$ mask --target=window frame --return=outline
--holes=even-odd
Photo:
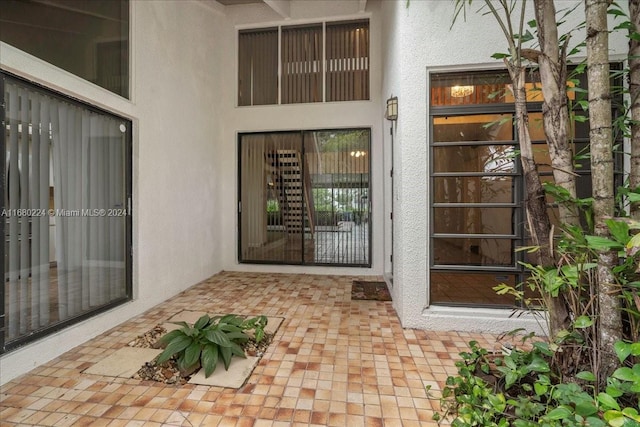
[[[125,134],[126,140],[125,144],[124,187],[128,213],[125,220],[125,287],[123,296],[96,308],[34,330],[28,334],[8,342],[6,341],[7,325],[5,291],[6,281],[3,281],[2,292],[0,292],[0,356],[27,344],[41,339],[124,304],[133,300],[133,155],[133,121],[125,117],[57,91],[4,70],[0,69],[0,114],[2,125],[6,127],[5,88],[5,81],[14,80],[20,84],[30,86],[34,89],[52,97],[83,108],[89,111],[121,120],[128,124]],[[5,210],[5,199],[6,169],[3,165],[0,169],[0,210]],[[0,133],[0,160],[6,165],[6,130]],[[5,246],[3,243],[0,247],[0,259],[2,259],[1,274],[5,277]],[[0,235],[4,236],[6,232],[5,222],[3,219],[0,223]]]
[[[372,128],[368,127],[352,127],[348,128],[330,128],[270,131],[258,132],[237,132],[237,202],[236,206],[237,236],[236,243],[237,263],[243,264],[292,265],[310,267],[352,267],[371,268],[373,251],[372,241],[373,233],[373,213],[371,212],[372,202],[372,181],[371,170],[372,162],[371,158],[372,138]],[[369,153],[367,160],[368,175],[367,186],[367,209],[368,213],[367,248],[367,262],[363,263],[350,263],[324,262],[307,261],[304,252],[304,246],[300,262],[294,262],[278,260],[255,260],[243,258],[242,229],[242,195],[243,180],[242,157],[242,136],[258,135],[299,134],[300,136],[301,149],[300,153],[304,159],[305,151],[305,135],[313,132],[352,131],[363,130],[368,131],[368,141]],[[302,170],[306,169],[303,162]],[[306,206],[303,206],[303,211],[306,211]]]
[[[449,79],[455,76],[504,75],[508,70],[501,68],[474,68],[469,70],[435,69],[428,70],[427,76],[428,122],[429,141],[428,145],[429,159],[428,189],[429,217],[427,273],[429,286],[428,305],[499,308],[513,308],[515,304],[488,304],[473,302],[433,301],[432,293],[434,288],[432,273],[444,273],[493,274],[499,277],[506,275],[515,275],[516,283],[521,284],[527,277],[526,269],[520,264],[525,255],[521,252],[514,252],[514,264],[509,266],[494,266],[454,264],[439,265],[435,263],[434,241],[440,236],[435,231],[435,190],[434,181],[439,175],[435,171],[435,160],[434,147],[453,144],[434,143],[434,119],[439,117],[464,116],[491,114],[508,114],[515,117],[515,107],[513,102],[449,105],[433,105],[431,96],[434,76]],[[524,198],[526,190],[523,179],[521,162],[519,156],[515,160],[514,191],[513,223],[515,227],[513,237],[514,246],[525,246],[528,236],[526,229]],[[542,113],[543,101],[530,99],[527,103],[528,114]],[[614,159],[616,165],[615,186],[622,185],[623,176],[620,170],[623,161],[619,152]],[[589,144],[588,131],[586,135],[575,135],[573,142],[577,145]],[[509,141],[516,150],[518,148],[516,123],[512,122],[514,140]],[[581,177],[591,177],[591,169],[583,169],[576,172]],[[620,99],[615,99],[612,105],[612,109],[615,116]],[[552,177],[552,170],[539,172],[541,177]],[[611,63],[612,71],[621,67],[620,63]],[[540,140],[532,140],[533,144],[545,144]],[[580,112],[579,106],[574,103],[574,111]],[[584,73],[581,77],[586,87],[586,77]],[[498,145],[508,144],[504,141],[495,141]],[[450,175],[461,176],[459,172]],[[479,144],[489,144],[488,140]],[[457,145],[465,145],[462,141]],[[463,203],[456,206],[462,208]],[[516,306],[522,305],[514,301]],[[619,81],[613,83],[620,85]],[[462,234],[457,236],[466,237]]]
[[[33,44],[22,43],[25,38],[19,37],[12,40],[0,40],[4,43],[41,60],[82,80],[105,90],[110,93],[128,100],[132,100],[132,80],[133,74],[132,57],[132,30],[133,2],[129,0],[113,0],[113,5],[119,5],[120,16],[117,18],[120,30],[117,34],[110,32],[90,35],[85,45],[81,51],[87,57],[80,57],[85,69],[79,72],[64,61],[60,61],[58,57],[54,62],[39,52],[34,52]],[[123,60],[119,65],[119,71],[126,74],[105,76],[100,73],[105,70],[99,66],[100,58],[98,54],[105,49],[106,45],[118,43],[121,45],[118,57]],[[58,0],[41,4],[33,3],[33,7],[38,7],[45,9],[43,13],[47,12],[47,7],[61,10],[63,14],[78,14],[96,19],[102,19],[100,27],[104,26],[104,22],[112,22],[116,19],[111,19],[93,11],[83,11],[79,8],[66,8],[63,0]],[[63,46],[60,46],[62,55],[70,50],[70,46],[66,46],[66,50],[62,51]],[[114,85],[115,80],[107,81],[103,77],[110,77],[119,81]],[[47,40],[60,41],[52,37]],[[26,24],[17,22],[18,26]],[[76,16],[73,22],[78,21]],[[15,1],[20,5],[20,0]],[[120,86],[119,90],[113,89]],[[27,25],[33,25],[27,21]],[[50,15],[45,15],[50,19]],[[95,28],[99,26],[91,25]]]
[[[250,27],[237,29],[236,44],[236,107],[247,107],[277,105],[287,105],[344,102],[371,101],[371,18],[367,17],[355,17],[347,19],[315,21],[292,23],[287,22],[261,27]],[[335,100],[328,100],[327,92],[329,91],[327,75],[328,71],[327,62],[327,26],[346,24],[356,24],[359,23],[366,24],[367,32],[367,58],[361,62],[366,64],[366,96],[361,99]],[[309,27],[321,26],[321,54],[320,99],[316,101],[305,101],[283,102],[283,57],[282,53],[283,35],[283,30]],[[242,55],[240,51],[240,35],[263,31],[277,29],[277,46],[278,56],[276,60],[277,66],[277,102],[268,104],[253,104],[253,99],[250,104],[240,104],[240,75],[241,71],[240,64]]]

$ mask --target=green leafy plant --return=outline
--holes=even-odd
[[[549,362],[556,355],[545,342],[534,342],[530,350],[515,349],[504,355],[493,355],[472,340],[469,352],[459,353],[462,359],[456,363],[458,375],[448,377],[440,399],[444,414],[436,413],[433,418],[440,422],[447,420],[455,427],[478,426],[520,427],[539,426],[566,426],[623,427],[640,426],[640,416],[637,411],[640,404],[640,364],[631,364],[630,360],[640,355],[640,343],[617,342],[614,349],[619,360],[627,365],[615,370],[607,381],[608,385],[605,391],[596,392],[594,384],[597,380],[595,375],[588,371],[582,371],[575,376],[576,382],[564,382]]]
[[[249,340],[250,336],[246,332],[253,331],[256,342],[260,342],[265,336],[264,328],[267,324],[267,317],[259,316],[248,319],[234,314],[211,317],[207,315],[203,315],[192,325],[185,322],[172,322],[182,327],[169,332],[159,339],[158,344],[165,347],[163,352],[157,358],[157,364],[163,363],[176,356],[177,365],[184,377],[201,366],[205,372],[205,377],[209,377],[215,370],[220,359],[222,359],[225,369],[228,370],[233,356],[246,357],[241,345]]]

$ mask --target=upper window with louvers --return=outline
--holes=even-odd
[[[369,20],[364,20],[325,23],[297,26],[287,26],[239,31],[238,106],[365,100],[369,100]]]

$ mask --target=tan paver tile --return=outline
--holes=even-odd
[[[436,396],[449,375],[456,372],[454,364],[471,339],[491,347],[495,339],[492,335],[402,329],[391,302],[350,301],[351,280],[367,277],[321,275],[221,272],[174,297],[19,378],[2,386],[0,397],[0,419],[8,425],[137,426],[288,426],[335,426],[356,425],[375,427],[433,425],[432,416],[439,403],[427,397],[425,386],[429,385]],[[177,315],[189,315],[188,321],[195,322],[201,313],[266,314],[269,318],[269,327],[276,331],[275,339],[259,362],[246,373],[248,377],[234,389],[200,384],[166,385],[124,377],[118,377],[94,370],[96,366],[118,352],[139,335]],[[136,363],[135,370],[155,356],[145,356],[145,360]],[[242,366],[235,360],[230,369]]]

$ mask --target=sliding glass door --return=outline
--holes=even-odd
[[[239,136],[239,167],[240,175],[239,198],[239,258],[240,262],[322,265],[370,266],[369,164],[370,129],[351,129],[243,134]]]
[[[2,352],[128,299],[131,294],[130,252],[131,238],[130,204],[131,190],[131,125],[129,121],[63,97],[7,75],[2,75],[2,93],[5,105],[2,140],[5,163],[2,184],[2,227],[4,231],[2,313],[4,321]]]

